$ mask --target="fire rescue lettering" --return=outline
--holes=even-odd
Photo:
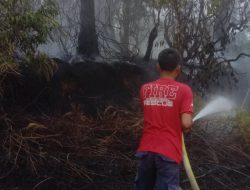
[[[160,106],[169,107],[173,107],[173,100],[177,99],[176,98],[177,92],[179,88],[178,86],[170,85],[162,85],[154,84],[150,84],[143,87],[143,93],[144,105],[147,106]]]

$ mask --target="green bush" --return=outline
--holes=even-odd
[[[58,13],[58,9],[55,0],[1,0],[0,3],[0,71],[0,98],[4,96],[5,87],[10,85],[8,84],[10,78],[17,78],[17,81],[21,75],[20,69],[20,65],[24,65],[30,69],[41,78],[49,80],[52,76],[56,67],[54,62],[45,55],[38,52],[37,49],[39,45],[45,43],[49,38],[51,33],[58,25],[55,19]]]
[[[239,126],[240,133],[243,138],[244,141],[248,143],[250,143],[250,112],[246,110],[239,110],[236,115],[234,119],[235,123],[236,121],[236,126]]]
[[[45,0],[39,4],[35,4],[33,0],[3,0],[0,4],[0,23],[1,21],[0,30],[0,64],[5,63],[14,62],[15,55],[18,54],[26,56],[31,56],[35,54],[38,46],[39,45],[46,42],[51,31],[57,26],[57,22],[55,21],[55,17],[58,13],[56,3],[52,0]]]

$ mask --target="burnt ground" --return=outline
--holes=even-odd
[[[132,189],[136,168],[136,163],[134,155],[141,132],[143,119],[140,112],[130,111],[113,107],[109,107],[96,118],[87,117],[82,112],[69,112],[59,117],[52,117],[44,116],[36,117],[29,115],[5,115],[1,117],[1,150],[0,189],[7,190],[11,189],[20,190],[38,189],[43,190],[78,190],[82,189],[91,190],[112,190],[119,189],[123,190]],[[250,154],[249,146],[240,140],[240,136],[235,135],[219,138],[205,132],[203,127],[208,124],[205,120],[197,123],[193,131],[186,136],[187,149],[189,154],[191,163],[201,189],[208,190],[227,190],[231,189],[238,190],[247,190],[250,186],[249,180],[250,172]],[[184,171],[182,171],[181,184],[184,190],[190,190],[190,185]],[[216,124],[222,124],[218,121],[215,121]]]
[[[136,163],[134,155],[142,129],[143,122],[138,99],[138,91],[140,86],[150,78],[144,68],[134,64],[128,63],[103,64],[88,61],[71,65],[60,60],[56,60],[59,64],[59,68],[50,82],[45,81],[40,79],[26,68],[22,69],[22,79],[9,78],[5,86],[4,96],[0,100],[0,132],[0,189],[5,190],[91,190],[123,190],[132,189],[136,169]],[[186,136],[187,149],[190,156],[190,160],[199,184],[202,190],[245,190],[250,189],[249,179],[250,175],[250,146],[244,141],[239,132],[234,132],[220,136],[220,132],[215,131],[208,134],[206,126],[219,125],[224,126],[232,123],[219,119],[213,122],[202,121],[198,122],[192,132]],[[184,190],[190,190],[190,185],[183,170],[181,178],[181,185]]]

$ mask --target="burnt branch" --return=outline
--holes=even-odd
[[[228,59],[221,57],[218,58],[223,59],[223,61],[219,62],[219,64],[225,62],[230,63],[231,62],[235,62],[239,60],[242,56],[250,57],[250,54],[242,53],[240,53],[236,58],[232,59]]]

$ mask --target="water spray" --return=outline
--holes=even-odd
[[[245,104],[250,92],[250,87],[246,93],[245,98],[244,97],[243,101],[241,105],[241,109],[242,108],[246,105]]]
[[[231,110],[233,107],[233,103],[229,100],[223,97],[218,97],[218,98],[211,102],[204,108],[193,118],[193,122],[203,117],[213,114],[227,111]],[[186,173],[190,182],[191,186],[193,190],[200,190],[200,189],[197,182],[193,172],[191,166],[186,149],[184,138],[184,135],[182,135],[182,140],[183,158],[183,162]]]

